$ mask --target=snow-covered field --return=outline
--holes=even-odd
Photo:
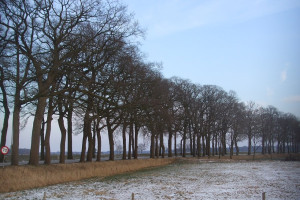
[[[300,199],[300,162],[264,161],[236,161],[214,162],[193,160],[191,161],[184,161],[171,165],[159,168],[149,169],[128,174],[120,175],[107,178],[97,178],[35,189],[16,192],[0,194],[0,199],[131,199],[134,193],[134,199],[237,199],[261,199],[264,191],[266,194],[266,199]]]

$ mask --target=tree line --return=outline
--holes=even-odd
[[[19,165],[19,138],[20,130],[30,115],[34,117],[29,164],[38,165],[40,159],[44,160],[45,164],[51,164],[50,151],[51,127],[53,120],[57,120],[61,134],[60,146],[60,163],[64,163],[66,159],[72,159],[72,136],[75,131],[82,134],[82,146],[80,162],[91,162],[94,156],[100,162],[102,134],[107,132],[110,150],[109,160],[114,160],[115,144],[115,136],[117,132],[122,132],[122,159],[138,158],[138,138],[145,136],[150,137],[150,157],[171,157],[180,153],[184,157],[189,153],[195,156],[225,155],[239,152],[237,142],[248,139],[248,154],[255,153],[258,146],[262,146],[262,153],[299,152],[300,136],[300,122],[293,114],[279,112],[275,107],[261,107],[252,102],[246,103],[240,102],[233,91],[226,92],[221,87],[213,85],[199,85],[177,77],[165,79],[160,71],[160,63],[146,61],[139,47],[139,38],[144,37],[144,31],[134,19],[133,14],[127,12],[127,8],[118,1],[84,0],[9,0],[0,2],[0,44],[0,78],[2,111],[4,115],[1,137],[1,146],[5,146],[9,117],[12,109],[12,165]],[[167,137],[167,146],[163,143]],[[178,143],[181,149],[178,153]],[[41,145],[41,155],[38,154]]]

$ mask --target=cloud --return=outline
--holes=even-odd
[[[296,103],[300,102],[300,95],[295,95],[297,96],[292,96],[286,97],[282,100],[285,102],[290,103]]]
[[[282,82],[286,81],[287,77],[287,70],[286,69],[282,71],[280,75],[281,82]]]

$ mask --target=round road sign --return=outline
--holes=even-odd
[[[8,154],[9,150],[10,149],[6,146],[3,146],[1,149],[1,153],[4,155]]]

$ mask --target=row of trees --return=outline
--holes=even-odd
[[[101,134],[107,132],[110,149],[109,160],[114,160],[116,132],[122,132],[123,148],[123,159],[138,158],[138,137],[147,135],[150,139],[150,157],[178,154],[176,146],[181,143],[182,156],[186,156],[188,148],[193,156],[225,155],[229,146],[231,156],[235,147],[238,154],[237,142],[247,138],[249,142],[249,155],[258,146],[262,146],[262,153],[285,152],[298,152],[300,140],[299,133],[299,120],[291,114],[283,114],[273,107],[261,108],[251,102],[246,105],[238,100],[234,91],[227,92],[218,86],[208,85],[201,86],[179,78],[165,79],[159,71],[161,64],[146,62],[138,47],[138,38],[143,36],[143,31],[119,1],[82,0],[33,0],[29,1],[19,0],[1,1],[0,9],[1,13],[0,26],[1,47],[0,52],[0,72],[1,100],[4,116],[1,141],[1,146],[5,146],[10,109],[13,109],[13,140],[11,165],[19,165],[19,135],[22,124],[20,119],[30,116],[34,117],[29,164],[37,165],[40,158],[44,159],[46,164],[51,164],[50,151],[51,126],[53,119],[57,120],[61,133],[60,148],[60,162],[65,163],[65,150],[67,141],[67,158],[72,160],[72,135],[76,126],[76,132],[82,133],[81,162],[91,161],[94,156],[100,161],[101,155]],[[166,148],[164,140],[167,135],[168,144]],[[41,157],[38,155],[41,144]]]

